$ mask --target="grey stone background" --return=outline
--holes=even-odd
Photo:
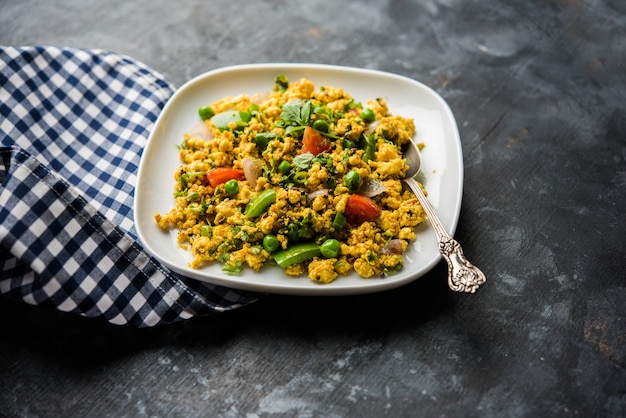
[[[626,251],[624,246],[626,197],[626,3],[616,0],[495,1],[443,0],[285,1],[204,0],[72,1],[0,0],[0,45],[50,45],[105,49],[131,56],[158,71],[176,86],[203,72],[228,65],[267,62],[302,62],[336,64],[394,72],[424,82],[445,98],[457,118],[463,145],[465,179],[462,212],[456,235],[468,257],[485,271],[489,283],[474,296],[452,294],[445,285],[446,267],[441,263],[425,277],[400,289],[372,295],[323,298],[272,296],[236,312],[148,330],[133,330],[0,299],[0,416],[119,416],[312,417],[397,416],[451,417],[626,416]]]

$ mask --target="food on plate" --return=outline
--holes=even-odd
[[[362,104],[340,87],[322,86],[316,89],[312,81],[303,78],[291,83],[285,76],[278,76],[271,92],[253,96],[243,93],[221,99],[198,109],[198,124],[185,133],[179,146],[179,153],[182,164],[174,173],[175,205],[169,212],[155,215],[155,222],[163,229],[178,229],[177,244],[191,252],[190,267],[199,268],[207,263],[221,262],[226,273],[237,274],[247,267],[257,270],[268,264],[278,265],[290,276],[306,275],[317,283],[329,283],[353,270],[362,278],[381,277],[400,271],[403,267],[403,253],[415,237],[415,226],[425,221],[425,214],[414,195],[401,181],[407,168],[400,149],[405,142],[413,140],[415,129],[413,119],[391,114],[384,98],[373,98]]]

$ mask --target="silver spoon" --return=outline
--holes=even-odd
[[[422,164],[421,155],[417,147],[413,141],[409,141],[403,148],[403,154],[406,159],[408,167],[404,180],[417,197],[432,225],[436,235],[440,252],[448,264],[448,283],[450,288],[454,291],[474,293],[481,284],[485,283],[486,279],[482,271],[469,262],[465,257],[460,244],[448,234],[422,190],[414,177],[419,173]]]

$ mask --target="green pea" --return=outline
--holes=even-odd
[[[278,239],[275,235],[266,235],[263,239],[263,247],[270,253],[275,251],[279,248],[280,244],[279,240]]]
[[[327,239],[322,243],[320,247],[320,251],[323,256],[327,258],[334,258],[338,256],[340,249],[340,245],[338,240],[334,239]]]
[[[204,106],[199,108],[198,113],[201,119],[204,120],[210,119],[213,115],[214,117],[214,112],[211,106]]]
[[[316,130],[321,132],[326,133],[329,131],[329,125],[327,121],[322,119],[318,119],[313,123],[312,127]]]
[[[231,179],[224,184],[224,188],[227,193],[231,195],[237,194],[239,190],[239,183],[236,179]]]
[[[286,160],[282,160],[278,167],[278,171],[282,174],[284,175],[288,173],[291,169],[291,164]]]
[[[357,172],[353,170],[350,171],[344,175],[344,183],[349,190],[351,192],[355,192],[359,189],[361,182],[361,178],[358,172]]]
[[[364,122],[369,123],[373,122],[375,119],[375,114],[373,110],[369,108],[366,108],[362,110],[360,114],[361,118]]]

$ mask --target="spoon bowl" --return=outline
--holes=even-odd
[[[408,142],[404,144],[402,148],[402,152],[407,164],[408,168],[405,173],[405,178],[413,178],[419,173],[421,169],[422,161],[421,154],[416,144],[412,141],[408,141]]]
[[[412,141],[408,141],[402,148],[403,155],[408,167],[405,173],[404,181],[415,194],[426,214],[436,234],[438,243],[439,250],[448,265],[448,283],[450,288],[455,291],[474,293],[481,284],[485,283],[486,279],[482,271],[469,262],[465,257],[460,244],[448,233],[436,214],[434,210],[422,189],[421,185],[415,180],[415,176],[420,172],[422,163],[421,154],[416,144]]]

